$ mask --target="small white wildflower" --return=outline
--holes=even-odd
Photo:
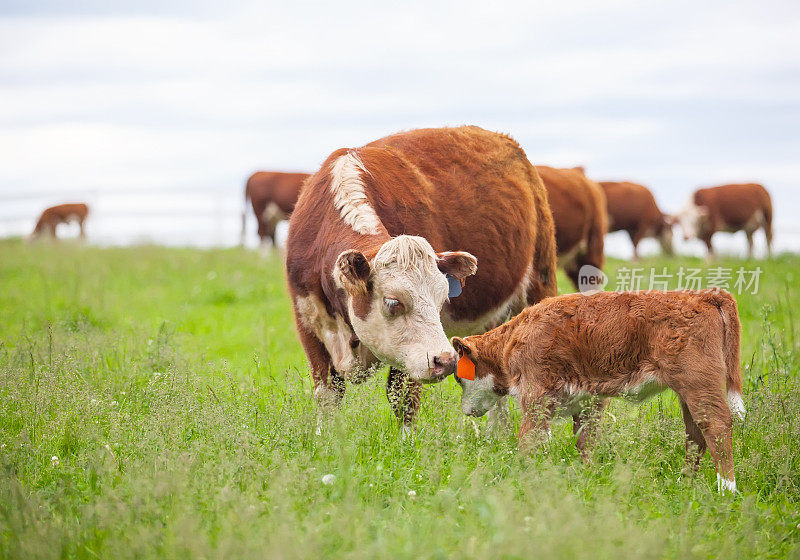
[[[90,405],[97,405],[98,401],[96,398],[92,398],[90,401]]]
[[[562,463],[566,461],[565,460],[563,457],[561,460]]]
[[[119,405],[118,401],[114,400],[112,400],[110,404],[111,407],[115,407]]]
[[[0,444],[0,450],[4,449],[6,448],[6,444],[4,443],[2,444]]]
[[[51,463],[52,467],[58,467],[60,463],[59,458],[56,456],[52,456],[51,459]]]
[[[122,396],[126,396],[126,392],[125,391],[121,391],[120,394]]]
[[[327,474],[323,476],[322,477],[322,483],[326,485],[333,485],[336,480],[336,476],[333,474]]]
[[[413,490],[409,490],[408,492],[408,496],[412,498],[415,498],[416,496],[416,492]]]
[[[530,523],[532,521],[532,517],[530,516],[525,516],[524,519],[525,523]]]
[[[372,488],[373,486],[373,484],[371,483],[369,483],[369,487]]]

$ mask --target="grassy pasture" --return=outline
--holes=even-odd
[[[800,301],[800,256],[782,256],[767,262],[724,261],[713,266],[762,266],[759,294],[738,296],[743,327],[746,421],[735,426],[734,448],[739,496],[718,496],[710,458],[705,458],[697,478],[683,476],[683,426],[676,397],[668,392],[638,407],[616,400],[605,416],[592,464],[580,462],[569,422],[555,424],[552,440],[530,457],[516,452],[515,432],[487,436],[484,421],[464,421],[458,407],[458,389],[452,380],[425,389],[416,437],[403,443],[384,395],[385,372],[358,386],[348,386],[345,402],[321,436],[314,435],[315,413],[304,357],[295,334],[279,256],[264,259],[243,250],[202,250],[147,247],[104,249],[69,244],[28,246],[14,240],[0,242],[0,558],[254,557],[515,558],[703,558],[800,557]],[[675,271],[680,265],[707,266],[693,259],[649,259],[643,265]],[[611,275],[627,263],[611,261]],[[331,485],[321,482],[327,473],[336,476]],[[571,288],[561,275],[562,290]]]

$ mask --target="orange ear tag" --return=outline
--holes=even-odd
[[[469,380],[475,380],[475,365],[465,353],[459,360],[457,364],[457,370],[456,375],[461,378]]]

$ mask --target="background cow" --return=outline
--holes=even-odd
[[[258,234],[262,244],[265,244],[268,240],[274,244],[276,226],[280,221],[288,219],[295,206],[303,183],[310,175],[305,173],[291,173],[259,171],[250,176],[246,184],[245,195],[245,205],[242,212],[242,228],[240,244],[244,245],[246,232],[246,223],[247,203],[250,202],[258,224]]]
[[[772,229],[772,220],[773,214],[771,198],[767,190],[761,184],[732,184],[697,190],[677,217],[684,234],[684,239],[699,238],[706,243],[709,257],[713,256],[712,237],[715,232],[722,231],[733,233],[742,230],[746,233],[748,248],[748,257],[753,258],[753,234],[759,229],[763,229],[766,237],[768,254],[771,255],[773,234]]]
[[[661,212],[656,203],[654,196],[647,187],[632,182],[599,182],[606,196],[609,232],[626,231],[630,237],[633,247],[634,260],[639,260],[638,245],[643,238],[653,237],[658,240],[664,253],[673,255],[673,242],[672,222],[669,217]]]
[[[53,240],[57,239],[56,229],[59,224],[73,222],[78,224],[80,229],[80,238],[85,240],[85,233],[84,224],[89,212],[88,206],[84,203],[68,203],[47,208],[42,213],[30,237],[31,241],[43,235],[49,235]]]
[[[379,361],[391,366],[386,394],[398,419],[408,426],[418,411],[421,383],[439,381],[455,369],[456,354],[444,333],[479,333],[556,291],[556,252],[552,219],[542,181],[518,144],[510,137],[474,127],[415,130],[390,136],[354,150],[336,150],[306,184],[290,221],[286,266],[298,332],[311,367],[318,404],[338,403],[344,393],[344,377],[353,379]]]
[[[574,285],[578,289],[578,275],[581,267],[588,264],[601,269],[604,263],[604,238],[606,231],[606,206],[604,194],[598,184],[586,177],[582,168],[559,169],[538,165],[536,167],[546,187],[554,221],[559,265],[563,268]]]

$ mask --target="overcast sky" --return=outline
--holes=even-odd
[[[666,211],[679,208],[694,187],[756,179],[774,192],[778,225],[789,232],[800,215],[800,2],[676,2],[608,1],[403,3],[291,2],[142,2],[1,0],[0,5],[0,199],[11,200],[0,220],[29,207],[22,197],[45,191],[53,202],[91,193],[146,191],[155,205],[161,191],[186,188],[239,194],[246,176],[255,169],[315,170],[334,148],[360,145],[394,131],[424,126],[472,124],[513,134],[533,162],[568,166],[583,164],[594,179],[629,178],[650,186]],[[108,212],[120,210],[106,197]]]

